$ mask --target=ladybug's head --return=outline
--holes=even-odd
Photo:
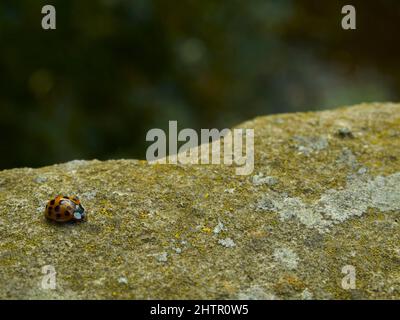
[[[75,211],[74,212],[74,218],[77,220],[82,221],[80,220],[85,220],[86,216],[85,210],[81,204],[80,203],[76,203]]]

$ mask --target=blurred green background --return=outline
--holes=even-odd
[[[41,166],[76,159],[144,158],[148,142],[144,141],[148,130],[155,127],[167,129],[169,120],[178,120],[179,129],[190,127],[196,129],[229,127],[258,115],[329,108],[341,105],[368,101],[399,100],[400,78],[399,48],[400,2],[396,0],[372,1],[248,0],[213,1],[207,0],[111,0],[81,1],[0,0],[0,114],[1,146],[0,169],[24,166]],[[57,8],[57,31],[46,31],[41,29],[41,7],[50,3]],[[341,30],[341,7],[346,4],[355,5],[357,12],[357,31]]]

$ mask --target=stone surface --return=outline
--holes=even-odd
[[[250,176],[237,176],[233,167],[218,165],[174,165],[150,164],[139,160],[77,161],[36,169],[24,168],[0,171],[0,298],[55,299],[96,299],[100,298],[139,299],[159,298],[274,299],[400,299],[400,104],[375,103],[315,113],[284,114],[257,118],[236,127],[255,129],[255,170]],[[84,223],[60,225],[46,221],[42,213],[47,200],[57,194],[79,195],[88,213],[88,221]],[[42,268],[48,264],[56,268],[56,290],[42,288]],[[343,266],[354,266],[356,273],[356,288],[348,290],[342,289]]]

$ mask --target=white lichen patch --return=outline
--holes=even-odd
[[[400,210],[400,172],[385,177],[381,176],[374,178],[366,178],[360,177],[350,180],[346,188],[341,190],[329,190],[321,195],[320,199],[312,203],[307,203],[297,197],[289,197],[284,194],[272,193],[266,196],[257,203],[256,209],[277,212],[281,220],[286,220],[292,218],[297,218],[300,222],[308,227],[317,229],[322,232],[328,231],[329,227],[335,224],[343,222],[352,217],[360,216],[367,212],[368,208],[373,208],[383,211]]]
[[[38,176],[34,179],[34,183],[35,182],[39,184],[46,182],[48,179],[47,177],[39,175],[40,176]]]
[[[301,295],[301,299],[304,300],[312,300],[313,298],[313,294],[307,289],[309,288],[305,288],[302,292]]]
[[[225,193],[234,194],[235,190],[235,188],[229,188],[224,190]]]
[[[297,268],[299,259],[297,255],[292,249],[283,247],[284,248],[279,248],[275,249],[273,254],[275,261],[276,261],[280,264],[287,269],[292,270],[296,269]]]
[[[97,191],[93,190],[92,191],[88,191],[84,193],[81,194],[81,198],[85,200],[91,200],[95,199],[97,195]]]
[[[175,250],[174,251],[178,254],[182,253],[182,249],[178,247],[177,247],[173,249]]]
[[[357,159],[356,157],[351,150],[347,148],[343,148],[340,155],[336,161],[336,163],[340,164],[344,164],[350,168],[355,169],[358,165]]]
[[[300,153],[306,155],[323,150],[327,148],[329,144],[327,138],[323,136],[310,137],[300,136],[296,136],[292,138],[296,141],[296,146],[299,152]]]
[[[167,262],[168,260],[168,253],[166,252],[161,252],[163,253],[156,254],[155,257],[158,262]]]
[[[273,186],[277,184],[278,183],[278,179],[274,177],[270,176],[264,176],[263,173],[258,173],[258,174],[253,176],[252,181],[255,186],[263,185],[265,184],[271,186]]]
[[[226,228],[222,222],[220,220],[217,225],[215,227],[213,231],[213,233],[217,234],[221,232],[222,231],[226,230]]]
[[[128,281],[126,277],[121,277],[118,279],[118,283],[121,284],[128,284]]]
[[[73,173],[74,173],[81,168],[87,166],[91,163],[91,161],[81,160],[74,160],[67,162],[59,165],[62,166],[66,169],[66,171]]]
[[[368,173],[366,172],[368,172],[368,168],[362,167],[356,172],[361,175]]]
[[[232,239],[230,238],[224,238],[226,239],[221,239],[217,242],[221,245],[227,248],[231,248],[236,246],[236,245]]]

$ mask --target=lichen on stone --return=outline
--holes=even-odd
[[[273,255],[275,260],[280,263],[283,267],[289,269],[289,270],[293,270],[297,268],[299,259],[296,253],[290,248],[282,247],[284,248],[276,248],[274,251]]]
[[[41,168],[19,168],[0,171],[0,298],[5,299],[359,299],[400,299],[400,293],[400,129],[400,104],[386,103],[371,103],[320,112],[285,114],[260,117],[235,126],[254,129],[254,172],[248,176],[237,176],[233,166],[215,165],[176,165],[148,164],[145,160],[73,161]],[[57,194],[78,195],[88,214],[88,221],[84,223],[59,225],[45,220],[43,213],[46,202]],[[343,277],[342,268],[349,265],[356,269],[356,289],[345,290],[341,285]],[[43,266],[53,266],[56,272],[56,290],[42,288]]]
[[[362,178],[356,178],[350,181],[346,187],[340,190],[331,189],[322,194],[320,198],[316,201],[311,203],[304,202],[300,199],[295,197],[290,197],[284,194],[271,193],[264,197],[257,205],[258,209],[277,212],[282,220],[296,218],[307,227],[315,228],[322,232],[326,232],[333,224],[343,222],[349,218],[367,213],[369,208],[386,211],[400,210],[400,172],[390,175],[386,177],[380,176],[368,179]]]
[[[218,243],[223,246],[227,248],[232,248],[236,246],[235,242],[230,238],[224,238],[226,239],[222,239],[218,240]]]

